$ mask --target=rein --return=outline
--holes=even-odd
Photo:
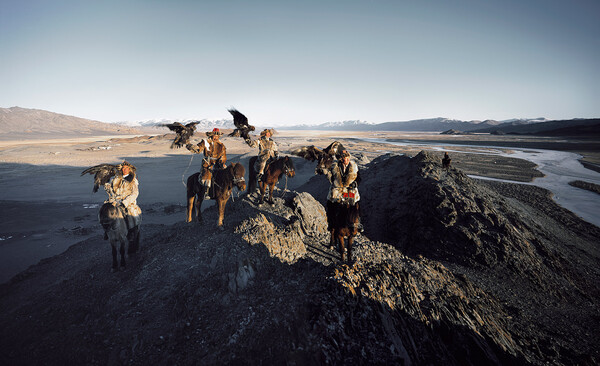
[[[182,175],[182,183],[187,189],[187,186],[184,180],[184,178],[191,165],[194,156],[193,153],[187,167]]]

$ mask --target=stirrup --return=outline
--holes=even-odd
[[[261,182],[262,180],[263,175],[262,173],[258,173],[257,177],[257,181]]]

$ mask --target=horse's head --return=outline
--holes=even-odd
[[[331,168],[335,160],[333,155],[327,154],[323,153],[325,154],[322,154],[317,162],[317,165],[315,169],[315,174],[327,174]]]
[[[285,157],[281,159],[283,159],[283,172],[286,176],[290,178],[295,176],[295,170],[294,165],[292,159],[288,156]]]
[[[246,189],[246,183],[244,177],[245,173],[245,169],[243,165],[240,163],[233,163],[229,166],[232,171],[233,179],[233,184],[241,191],[245,191]]]

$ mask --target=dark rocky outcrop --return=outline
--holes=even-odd
[[[598,326],[598,256],[583,244],[597,240],[595,232],[583,237],[544,229],[542,220],[525,219],[527,209],[530,217],[543,218],[534,206],[520,206],[518,202],[470,179],[458,170],[442,170],[438,158],[423,152],[414,158],[384,155],[363,167],[361,187],[363,219],[367,231],[356,238],[354,263],[339,263],[338,253],[329,250],[324,207],[308,192],[277,193],[274,205],[258,205],[254,194],[227,204],[224,231],[215,230],[216,208],[208,208],[204,214],[207,224],[145,225],[142,251],[130,261],[127,271],[110,274],[110,252],[100,236],[81,242],[59,256],[42,261],[0,287],[0,364],[128,364],[132,365],[165,364],[189,365],[198,364],[373,364],[436,365],[595,364],[599,347],[591,335]],[[563,248],[566,236],[580,241]],[[328,187],[317,178],[313,178],[319,190]]]

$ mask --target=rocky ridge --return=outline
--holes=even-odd
[[[214,230],[215,208],[205,210],[205,224],[147,225],[142,251],[131,260],[127,270],[111,275],[109,249],[99,236],[77,244],[59,256],[42,261],[0,287],[0,324],[5,331],[0,336],[0,363],[5,364],[213,364],[433,364],[462,365],[501,364],[595,364],[599,347],[590,336],[598,324],[598,253],[587,246],[600,235],[592,231],[586,238],[544,229],[543,225],[525,217],[542,214],[469,178],[458,170],[442,170],[437,157],[423,152],[416,157],[382,156],[363,166],[361,187],[364,234],[356,237],[355,263],[340,263],[335,252],[329,250],[324,208],[309,192],[278,192],[274,206],[258,205],[255,194],[228,203],[224,232]],[[572,325],[558,332],[564,322]],[[564,243],[568,236],[576,243]]]

